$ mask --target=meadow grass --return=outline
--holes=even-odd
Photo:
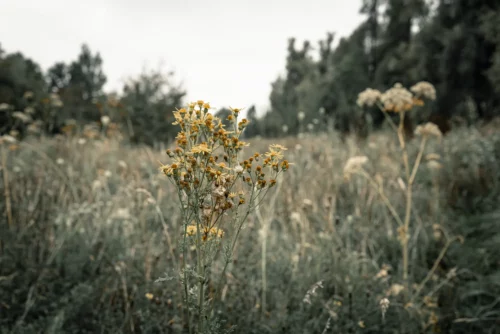
[[[248,217],[225,270],[223,251],[215,252],[209,279],[204,284],[209,301],[221,276],[220,294],[211,311],[218,321],[203,328],[204,332],[221,332],[232,328],[235,333],[419,333],[433,332],[494,333],[500,322],[500,278],[498,244],[500,135],[492,129],[471,127],[454,130],[440,141],[428,141],[413,187],[411,220],[405,265],[394,212],[404,218],[406,210],[405,165],[402,160],[397,135],[390,131],[372,134],[363,143],[349,136],[344,144],[335,133],[272,140],[249,140],[251,146],[242,150],[243,157],[267,151],[270,144],[280,144],[288,148],[285,157],[294,164],[280,182]],[[73,137],[27,139],[23,142],[2,144],[2,217],[0,221],[0,333],[168,333],[187,332],[186,301],[178,270],[181,262],[196,263],[196,247],[181,247],[186,228],[176,190],[158,169],[160,161],[166,161],[165,149],[125,145],[114,139],[81,140]],[[363,169],[370,179],[353,175],[348,181],[344,176],[345,163],[353,156],[367,156]],[[409,160],[415,161],[421,142],[413,140],[406,143]],[[451,242],[458,236],[463,237],[463,244]],[[419,299],[407,298],[418,292]]]

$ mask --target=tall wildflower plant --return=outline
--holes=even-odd
[[[417,126],[414,133],[421,137],[418,153],[414,162],[410,164],[407,148],[407,143],[404,133],[404,120],[408,113],[416,107],[424,105],[424,100],[436,100],[436,91],[432,84],[424,81],[412,86],[409,90],[398,83],[384,93],[374,89],[369,88],[359,94],[357,104],[361,107],[371,107],[376,106],[383,112],[392,128],[397,134],[403,160],[406,183],[399,183],[405,192],[405,215],[401,217],[388,199],[379,185],[361,166],[367,162],[367,157],[354,157],[349,160],[344,169],[345,176],[349,177],[353,174],[358,174],[366,177],[379,193],[398,225],[398,239],[402,247],[402,256],[403,268],[402,272],[405,290],[409,293],[409,247],[412,204],[413,187],[418,170],[421,163],[426,144],[431,137],[442,139],[442,134],[437,125],[430,123]],[[413,297],[416,297],[435,270],[453,239],[448,243],[424,281],[416,288],[416,292]],[[388,113],[397,113],[399,117],[399,124],[395,123]]]
[[[230,128],[226,129],[222,120],[209,113],[210,105],[202,101],[198,101],[182,109],[174,111],[175,123],[181,129],[176,138],[176,149],[166,151],[171,160],[169,164],[162,164],[161,170],[176,189],[182,214],[183,232],[181,242],[183,257],[180,273],[187,315],[187,323],[190,333],[210,333],[218,326],[214,318],[214,307],[216,302],[220,300],[220,288],[240,233],[248,216],[276,184],[278,176],[289,169],[289,162],[283,158],[286,148],[279,145],[271,145],[265,154],[256,153],[245,159],[240,159],[243,149],[250,145],[239,139],[249,122],[245,119],[238,120],[241,109],[230,107],[231,113],[228,117]],[[222,271],[219,279],[211,277],[211,270],[220,253],[222,257]],[[194,264],[189,264],[188,250],[195,250]],[[208,282],[214,278],[215,288],[207,292]]]

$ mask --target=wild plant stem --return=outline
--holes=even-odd
[[[272,217],[270,215],[267,219],[263,219],[260,210],[260,203],[259,201],[255,207],[256,216],[262,226],[261,262],[262,287],[261,302],[261,315],[264,315],[266,311],[266,305],[267,283],[267,239],[269,227]],[[269,203],[271,208],[274,208],[277,197],[281,189],[282,183],[283,182],[279,182],[274,194]]]
[[[266,225],[263,229],[262,238],[263,238],[262,242],[261,257],[262,282],[261,307],[262,314],[264,314],[266,309],[266,302],[267,280],[266,278],[267,274],[266,268],[267,260],[266,262],[267,254],[267,222]]]
[[[404,123],[405,113],[401,111],[400,118],[400,123],[398,129],[398,137],[402,153],[407,183],[406,188],[406,197],[405,210],[404,227],[401,236],[400,234],[403,250],[403,280],[407,293],[409,290],[408,269],[409,265],[409,253],[408,249],[409,237],[408,233],[411,215],[412,201],[412,185],[410,182],[410,171],[408,158],[408,154],[405,141],[404,134]]]
[[[232,255],[243,224],[247,218],[251,210],[251,206],[257,195],[254,199],[255,192],[255,188],[252,189],[249,202],[249,206],[246,211],[244,216],[240,221],[237,211],[236,214],[235,220],[237,223],[237,229],[236,234],[231,244],[230,253]],[[224,264],[220,279],[218,283],[215,291],[213,304],[212,309],[213,310],[215,309],[215,305],[218,300],[217,299],[221,289],[224,276],[226,272],[230,260],[228,257],[224,263]]]
[[[382,200],[389,210],[391,214],[398,224],[399,226],[403,226],[403,222],[400,217],[399,215],[387,197],[384,193],[382,188],[374,181],[366,171],[362,169],[359,173],[369,181],[372,186],[376,189]]]
[[[13,225],[13,220],[12,216],[11,203],[10,191],[8,174],[7,165],[7,157],[5,148],[2,145],[2,167],[4,183],[4,193],[6,202],[6,212],[9,228],[12,229]]]
[[[265,313],[266,305],[267,278],[267,240],[268,224],[268,220],[264,220],[260,212],[260,207],[258,204],[255,209],[256,216],[262,226],[262,231],[261,254],[261,269],[262,281],[261,304],[261,313],[263,314]]]
[[[198,274],[200,275],[199,282],[199,299],[198,304],[199,310],[198,329],[198,333],[203,333],[205,317],[203,303],[204,305],[204,292],[205,276],[203,259],[199,260]]]
[[[408,277],[409,257],[408,251],[409,237],[408,233],[411,213],[412,199],[412,184],[407,184],[406,195],[406,206],[404,223],[404,227],[402,239],[403,249],[403,280],[405,284],[406,291],[408,291],[409,285]]]

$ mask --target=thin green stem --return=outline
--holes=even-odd
[[[453,242],[463,240],[463,236],[457,236],[448,241],[441,251],[438,257],[434,263],[433,266],[424,279],[418,286],[414,294],[414,298],[418,297],[418,296],[423,288],[427,282],[432,276],[437,269],[438,266],[441,261],[449,248]]]
[[[398,224],[399,226],[403,226],[404,224],[399,215],[385,194],[384,194],[382,189],[362,168],[358,173],[360,175],[364,176],[377,191],[382,199],[382,200],[387,207]]]

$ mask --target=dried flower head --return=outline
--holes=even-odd
[[[415,134],[426,137],[427,136],[434,136],[438,138],[442,138],[442,134],[439,128],[436,124],[430,122],[426,123],[427,124],[417,126],[415,130]]]
[[[384,318],[385,320],[385,315],[390,305],[390,303],[389,299],[385,298],[384,298],[380,300],[379,304],[381,311],[383,320]]]
[[[396,284],[392,284],[390,288],[386,293],[387,296],[397,296],[405,289],[403,285],[402,284],[394,283]]]
[[[439,170],[443,167],[441,163],[436,160],[429,160],[426,165],[430,170],[435,171]]]
[[[316,294],[316,290],[320,288],[323,288],[323,282],[322,280],[317,282],[306,292],[306,294],[303,299],[303,302],[309,304],[311,304],[311,296],[315,295]]]
[[[357,102],[358,106],[362,107],[365,106],[371,107],[377,103],[380,99],[382,95],[380,91],[375,89],[369,88],[367,88],[362,92],[358,94]]]
[[[441,158],[441,156],[439,154],[435,153],[428,153],[425,157],[425,158],[427,161],[434,160],[440,160]]]
[[[443,236],[443,231],[442,227],[438,224],[433,224],[432,227],[433,232],[433,236],[435,240],[441,240]]]
[[[105,115],[101,116],[101,120],[100,118],[102,125],[104,125],[105,126],[109,124],[111,120],[109,116]]]
[[[3,111],[10,110],[11,106],[9,104],[5,103],[0,103],[0,111]]]
[[[25,123],[28,123],[32,121],[32,118],[28,115],[20,111],[16,111],[12,113],[12,115],[13,117],[18,119]]]
[[[34,97],[34,93],[31,91],[26,91],[23,96],[23,98],[28,99],[32,99]]]
[[[412,93],[405,88],[399,83],[396,83],[393,87],[385,92],[381,95],[380,99],[386,111],[399,112],[407,111],[413,108],[413,102],[414,102]]]
[[[17,142],[16,138],[10,135],[2,135],[4,136],[0,136],[0,144],[3,143],[8,143],[13,144]]]
[[[415,94],[417,98],[425,98],[431,100],[435,100],[436,98],[436,91],[434,86],[430,83],[426,81],[421,81],[416,84],[409,89]]]
[[[384,279],[388,277],[389,275],[389,270],[392,268],[388,265],[386,264],[385,263],[376,275],[375,278],[380,279]]]
[[[349,179],[351,175],[358,171],[358,170],[362,168],[362,166],[368,162],[368,158],[365,156],[354,156],[350,158],[349,158],[344,167],[344,178]]]
[[[52,106],[55,107],[62,107],[63,105],[63,104],[62,100],[61,100],[59,95],[55,93],[51,93],[53,94],[50,94],[50,98],[49,100]]]
[[[31,115],[35,113],[35,109],[32,107],[27,107],[23,110],[25,111],[23,112],[29,115]]]
[[[299,111],[301,112],[298,112],[297,117],[299,121],[303,121],[305,118],[305,113],[303,111]]]

